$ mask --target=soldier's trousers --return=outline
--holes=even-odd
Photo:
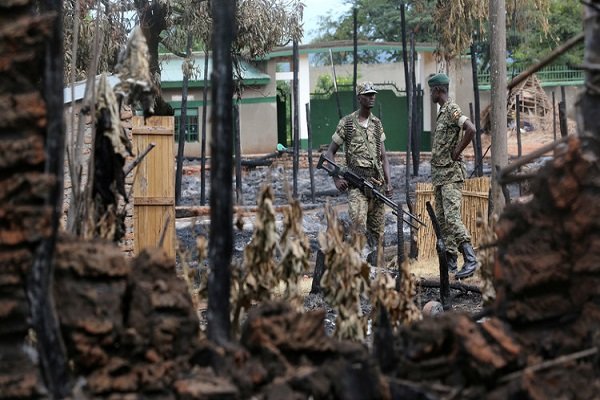
[[[384,226],[385,211],[384,204],[381,200],[374,198],[368,199],[358,188],[352,188],[348,190],[349,212],[349,216],[357,232],[361,234],[366,234],[368,243],[372,250],[376,250],[381,238],[383,232]]]
[[[471,241],[470,236],[462,221],[461,214],[462,192],[462,182],[456,182],[434,187],[435,212],[440,225],[447,251],[455,255],[459,253],[459,247],[462,243]]]

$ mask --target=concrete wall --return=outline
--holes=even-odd
[[[248,86],[242,88],[240,108],[240,129],[242,154],[256,154],[269,153],[275,151],[277,143],[277,130],[276,83],[274,78],[266,86]],[[192,88],[188,94],[188,108],[196,108],[198,112],[198,142],[186,142],[184,152],[185,157],[201,157],[202,120],[203,108],[199,103],[203,101],[203,88]],[[206,126],[206,148],[207,156],[210,156],[210,142],[212,126],[211,119],[211,91],[209,88],[208,93],[207,121]],[[162,94],[166,101],[181,101],[181,89],[165,89]],[[271,76],[275,77],[275,63],[260,63],[259,67]],[[177,153],[177,145],[173,148]],[[234,97],[234,101],[238,98]]]

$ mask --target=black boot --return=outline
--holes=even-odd
[[[448,268],[448,272],[455,273],[456,273],[457,269],[457,262],[458,258],[457,254],[449,253],[451,252],[446,252],[446,257]]]
[[[459,272],[456,273],[455,277],[458,279],[463,279],[471,276],[475,271],[477,267],[478,263],[474,250],[469,242],[465,242],[460,245],[460,250],[463,256],[464,264]]]

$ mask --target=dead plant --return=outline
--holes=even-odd
[[[388,272],[379,272],[371,284],[371,303],[374,305],[378,304],[385,308],[389,316],[392,327],[396,328],[402,325],[407,326],[418,320],[422,319],[421,311],[415,302],[417,287],[415,276],[408,272],[408,262],[405,262],[401,269],[401,282],[399,290],[396,290],[396,281]],[[387,269],[391,270],[396,268],[396,259],[393,259]]]
[[[303,298],[300,287],[301,280],[308,269],[308,259],[310,251],[309,243],[304,231],[302,224],[302,209],[300,203],[297,199],[292,199],[289,208],[284,209],[284,229],[280,239],[281,246],[280,251],[281,255],[281,259],[279,263],[279,269],[281,273],[281,279],[285,285],[284,298],[300,311],[303,307]]]
[[[341,339],[365,340],[368,322],[361,308],[361,296],[369,297],[370,287],[370,267],[361,256],[361,250],[364,245],[364,237],[353,233],[349,242],[345,241],[343,228],[338,222],[335,213],[331,207],[327,205],[326,214],[328,226],[326,232],[319,235],[319,243],[324,254],[326,268],[321,281],[321,286],[323,290],[325,300],[337,313],[335,336]]]
[[[481,276],[482,282],[481,290],[483,303],[487,305],[492,303],[496,299],[496,294],[494,284],[493,270],[495,261],[496,252],[497,248],[495,244],[497,240],[497,236],[494,228],[498,219],[497,215],[493,216],[491,223],[488,223],[486,217],[485,219],[480,214],[477,221],[478,225],[483,226],[483,230],[484,234],[482,242],[484,243],[478,250],[480,263],[481,263],[479,271]]]

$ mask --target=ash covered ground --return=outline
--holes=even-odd
[[[325,171],[314,169],[315,202],[312,201],[309,168],[300,168],[298,174],[298,195],[303,207],[303,227],[311,246],[311,270],[306,274],[311,277],[318,246],[318,234],[326,229],[325,205],[328,203],[334,207],[341,222],[346,225],[350,224],[347,208],[347,195],[336,190],[332,179]],[[242,177],[243,206],[257,206],[257,199],[264,184],[273,188],[275,206],[288,204],[292,192],[293,174],[290,161],[275,158],[270,166],[244,167]],[[177,234],[179,242],[189,265],[197,269],[201,275],[205,270],[206,262],[199,266],[197,261],[196,240],[198,236],[208,237],[210,226],[209,216],[177,219]],[[199,160],[187,160],[184,165],[185,172],[182,184],[182,205],[191,206],[200,206],[200,187]],[[406,173],[405,160],[398,155],[390,155],[390,165],[394,192],[392,198],[405,204],[406,192],[405,179]],[[243,256],[243,250],[251,239],[254,229],[254,213],[247,213],[243,219],[242,230],[234,226],[234,241],[233,260],[240,262]],[[473,293],[454,293],[454,309],[475,313],[481,309],[481,296]],[[327,312],[326,329],[330,334],[335,329],[335,314],[325,302],[320,294],[309,294],[305,300],[305,309],[325,308]],[[388,206],[386,213],[384,236],[384,248],[396,249],[398,243],[396,217]],[[415,185],[419,182],[431,182],[429,161],[420,162],[419,175],[413,176],[413,169],[410,165],[410,187],[411,201],[414,201]],[[422,306],[430,300],[439,300],[439,289],[423,288],[419,291],[418,302]],[[210,204],[210,171],[206,173],[206,205]],[[410,227],[404,223],[404,240],[408,242],[410,235]],[[277,213],[277,229],[282,229],[283,216]],[[474,170],[474,162],[466,162],[468,176]],[[363,300],[363,312],[370,313],[370,305]],[[235,176],[232,183],[232,191],[235,204]],[[489,174],[489,168],[484,165],[484,173]]]
[[[339,193],[335,187],[332,178],[323,170],[314,169],[315,202],[312,201],[309,168],[300,168],[298,174],[298,195],[303,207],[303,224],[305,232],[310,241],[313,257],[318,247],[317,239],[318,233],[326,229],[325,207],[327,203],[335,207],[339,219],[345,224],[350,224],[347,209],[347,197],[345,193]],[[242,175],[242,197],[244,206],[256,206],[258,196],[263,185],[269,185],[273,188],[275,206],[289,204],[293,186],[293,171],[289,162],[280,161],[276,158],[270,166],[245,167]],[[177,234],[181,246],[194,254],[195,240],[198,235],[208,236],[209,218],[195,218],[179,219],[177,223]],[[196,172],[184,174],[182,185],[182,206],[200,206],[200,177],[198,160],[187,160],[184,165],[184,169]],[[405,177],[406,170],[403,159],[397,156],[390,156],[393,191],[392,199],[396,202],[400,200],[404,205],[406,196]],[[241,257],[244,248],[250,239],[254,228],[252,216],[247,216],[244,220],[243,230],[234,229],[234,258]],[[396,216],[387,207],[384,236],[384,247],[397,246],[397,237]],[[430,182],[430,162],[421,162],[418,176],[412,176],[412,165],[410,169],[410,189],[411,201],[414,201],[415,184],[419,182]],[[210,204],[210,171],[206,172],[206,204]],[[467,162],[467,171],[470,175],[474,167],[474,162]],[[404,224],[404,236],[408,239],[410,226]],[[235,204],[235,176],[231,186]],[[277,215],[278,225],[281,226],[282,216]]]

